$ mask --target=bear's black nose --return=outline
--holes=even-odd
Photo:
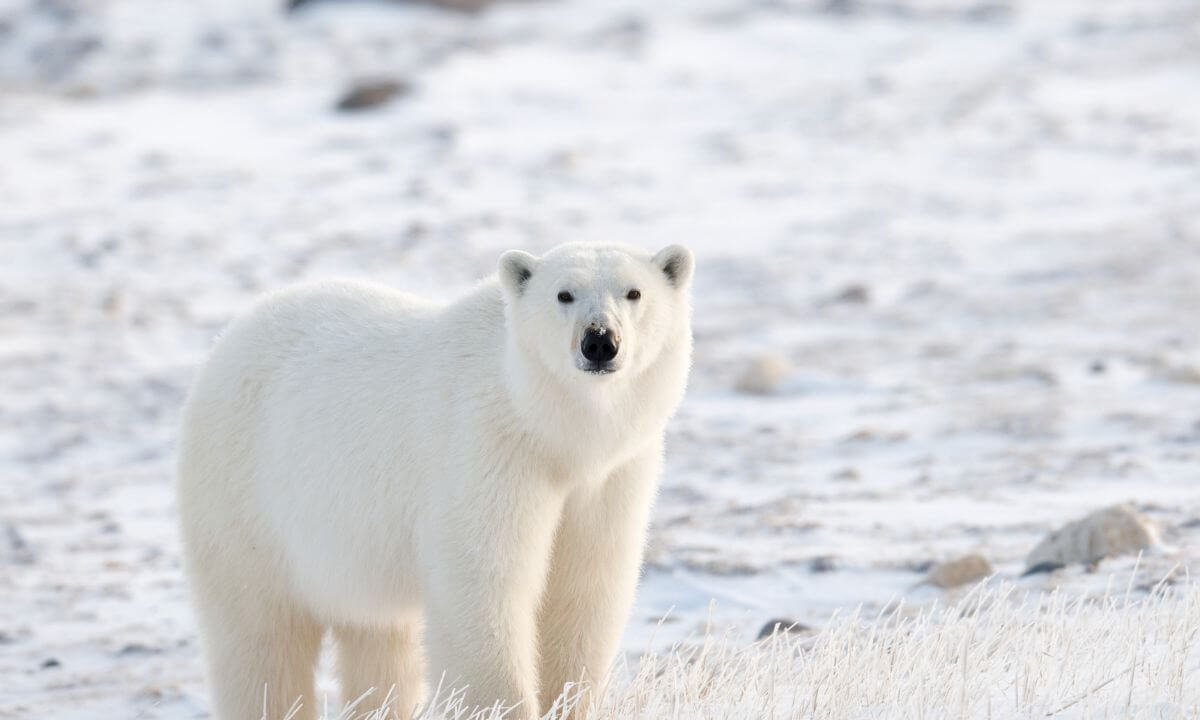
[[[581,344],[581,352],[584,358],[594,363],[607,363],[617,356],[619,347],[619,341],[615,334],[611,332],[602,333],[589,327],[586,331]]]

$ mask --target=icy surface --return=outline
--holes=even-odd
[[[500,251],[516,246],[536,252],[566,240],[618,240],[655,248],[678,241],[696,250],[696,362],[689,394],[670,430],[667,468],[652,530],[646,575],[624,642],[629,653],[683,639],[711,622],[736,622],[747,638],[776,616],[819,627],[835,610],[929,603],[946,595],[918,584],[931,562],[978,551],[1010,579],[1045,532],[1103,506],[1128,501],[1161,526],[1166,550],[1139,563],[1135,589],[1196,558],[1200,526],[1200,10],[1192,0],[1057,0],[1053,2],[700,0],[646,3],[573,0],[510,3],[476,16],[374,2],[317,3],[289,16],[267,0],[0,0],[0,717],[204,717],[207,706],[173,523],[172,465],[177,409],[214,333],[259,292],[301,279],[352,274],[447,299],[492,270]],[[1134,558],[1019,580],[1025,587],[1091,594],[1130,577]],[[354,77],[404,78],[415,91],[382,109],[347,116],[332,107]],[[786,359],[791,370],[771,396],[733,390],[747,361],[766,352]]]

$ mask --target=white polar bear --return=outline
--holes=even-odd
[[[179,503],[185,554],[218,718],[231,720],[282,717],[298,697],[306,705],[297,718],[313,717],[313,666],[325,628],[333,630],[345,699],[394,686],[403,718],[422,699],[424,667],[432,681],[467,687],[468,705],[517,704],[527,718],[545,712],[569,681],[602,687],[632,601],[663,452],[664,426],[682,398],[689,370],[691,252],[676,245],[652,255],[621,246],[568,244],[539,258],[514,250],[500,257],[499,273],[456,302],[440,306],[379,286],[348,281],[310,284],[272,294],[227,329],[201,372],[184,412],[179,464]]]

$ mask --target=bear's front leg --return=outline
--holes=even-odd
[[[632,603],[644,550],[645,536],[661,467],[662,447],[656,444],[612,474],[602,486],[580,489],[568,496],[554,544],[551,567],[539,619],[541,710],[546,713],[561,695],[567,683],[585,682],[587,689],[572,717],[583,718],[592,702],[601,695]]]
[[[538,718],[537,632],[536,613],[543,591],[554,532],[560,516],[564,493],[547,479],[516,471],[503,473],[493,469],[485,478],[443,498],[429,531],[429,559],[425,603],[428,664],[434,689],[441,682],[444,690],[465,687],[465,706],[519,705],[511,717]]]

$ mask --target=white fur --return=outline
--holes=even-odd
[[[260,717],[279,718],[298,696],[306,706],[298,717],[313,717],[313,664],[325,628],[333,628],[345,698],[394,685],[406,710],[420,701],[423,676],[468,688],[472,704],[519,703],[524,717],[543,713],[568,681],[602,687],[632,600],[661,461],[664,426],[682,397],[690,364],[690,252],[675,245],[654,256],[622,246],[570,244],[558,247],[540,259],[513,250],[501,257],[499,273],[453,304],[440,306],[379,286],[353,282],[314,283],[274,293],[228,327],[201,373],[184,412],[179,471],[179,501],[186,558],[218,717],[227,720]],[[613,373],[589,374],[580,353],[580,337],[589,324],[621,339]],[[574,303],[558,302],[562,290],[572,292]]]

